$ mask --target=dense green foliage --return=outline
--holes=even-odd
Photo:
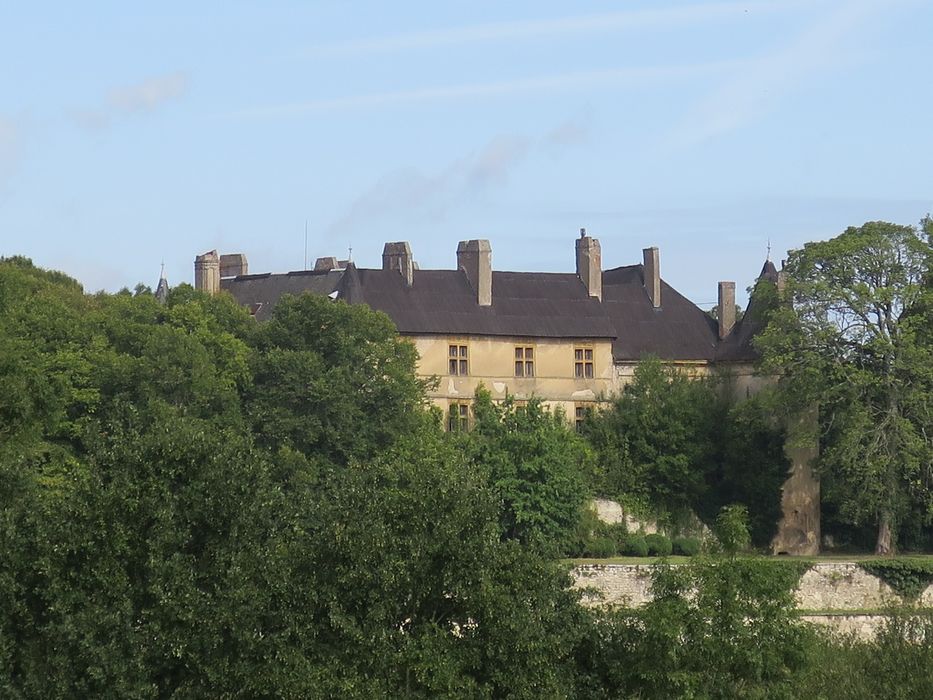
[[[509,400],[499,406],[493,403],[488,392],[479,390],[474,404],[475,428],[465,437],[466,449],[475,465],[489,472],[489,480],[501,502],[500,515],[502,537],[531,545],[565,551],[572,547],[576,527],[582,516],[587,494],[584,475],[592,471],[592,455],[588,445],[569,427],[563,414],[546,410],[536,398],[523,405],[515,405]]]
[[[0,263],[0,337],[4,394],[0,400],[0,688],[4,697],[413,697],[462,696],[570,697],[575,679],[573,653],[586,619],[559,566],[500,534],[500,497],[487,472],[450,444],[422,403],[422,387],[414,372],[414,353],[381,314],[311,297],[282,299],[272,323],[259,327],[228,297],[209,298],[180,287],[162,307],[149,293],[85,296],[75,282],[17,260]]]
[[[614,398],[611,407],[592,416],[585,427],[585,433],[599,452],[600,468],[594,488],[605,494],[624,494],[647,501],[657,508],[670,512],[684,511],[699,501],[706,488],[705,476],[714,470],[717,426],[720,422],[721,400],[710,384],[667,369],[657,359],[639,363],[633,380],[620,395]]]
[[[677,555],[688,556],[694,556],[700,552],[701,548],[701,543],[698,538],[692,537],[679,536],[674,538],[672,542],[673,553]]]
[[[748,547],[751,540],[748,527],[748,511],[744,505],[734,504],[722,508],[715,521],[713,529],[719,544],[724,552],[732,556]]]
[[[757,339],[768,370],[780,375],[785,403],[790,411],[820,405],[821,468],[824,478],[824,497],[835,504],[848,523],[872,522],[877,527],[876,550],[880,555],[892,552],[898,527],[910,516],[929,520],[933,511],[933,477],[933,346],[929,330],[933,323],[933,289],[930,285],[933,247],[916,228],[871,221],[858,228],[852,227],[830,241],[806,244],[802,249],[791,251],[787,263],[789,304],[778,305],[771,314],[769,328]]]
[[[781,515],[781,491],[790,469],[790,463],[784,451],[787,434],[778,417],[781,413],[774,405],[778,398],[772,390],[767,389],[730,407],[724,419],[718,442],[721,447],[720,458],[715,471],[709,478],[707,495],[696,508],[708,522],[723,506],[738,503],[747,507],[750,542],[758,548],[767,548],[776,532]]]
[[[933,581],[933,562],[926,560],[922,560],[906,558],[893,558],[882,560],[867,560],[859,562],[859,566],[867,572],[880,578],[893,588],[895,592],[909,602],[914,602]]]
[[[768,546],[780,515],[781,488],[788,474],[789,462],[784,452],[785,430],[775,417],[774,396],[766,391],[739,403],[730,403],[730,382],[692,377],[649,358],[638,365],[632,383],[604,410],[591,415],[584,425],[584,433],[597,451],[598,464],[590,485],[594,492],[648,505],[646,509],[675,525],[695,513],[711,525],[722,507],[736,502],[748,506],[752,542],[759,547]]]
[[[645,541],[649,555],[663,557],[672,555],[673,548],[671,540],[663,534],[657,533],[655,534],[649,534],[645,536]]]
[[[649,361],[610,410],[592,417],[582,437],[538,403],[496,405],[480,394],[472,433],[448,436],[424,404],[424,384],[414,375],[415,348],[399,339],[387,318],[368,309],[310,296],[282,299],[271,322],[259,326],[227,296],[208,297],[182,285],[162,305],[143,287],[132,293],[86,295],[75,281],[18,258],[0,261],[0,696],[14,698],[364,697],[541,698],[826,696],[827,685],[816,664],[860,698],[879,688],[875,674],[890,674],[889,697],[926,697],[933,664],[928,623],[899,619],[877,644],[839,643],[816,638],[795,619],[790,591],[803,569],[791,562],[704,558],[687,567],[658,569],[655,601],[635,613],[582,608],[556,552],[698,554],[695,538],[648,536],[599,522],[586,503],[591,485],[668,513],[695,510],[711,523],[724,504],[745,504],[752,538],[772,525],[754,517],[771,502],[784,463],[779,432],[765,403],[729,407],[719,386],[687,380]],[[735,532],[746,524],[738,508],[726,512]],[[911,582],[923,572],[901,572]],[[899,653],[909,674],[894,664]]]
[[[897,612],[889,618],[875,640],[865,641],[854,638],[822,637],[809,649],[809,662],[806,669],[798,675],[793,696],[800,698],[844,698],[848,700],[874,700],[879,697],[894,700],[911,700],[933,697],[933,618],[929,611],[908,610]]]
[[[657,568],[653,583],[654,600],[635,611],[620,611],[599,620],[603,642],[595,652],[594,669],[605,687],[615,691],[602,697],[670,698],[675,697],[726,698],[793,697],[794,675],[806,668],[812,633],[794,617],[791,593],[802,571],[791,562],[757,559],[742,559],[725,561],[705,560],[682,566]]]

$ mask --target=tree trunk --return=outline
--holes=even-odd
[[[892,539],[891,517],[888,512],[884,511],[880,515],[878,526],[878,532],[875,551],[875,555],[881,555],[885,556],[894,554]]]

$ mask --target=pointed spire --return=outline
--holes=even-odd
[[[163,260],[161,265],[160,278],[155,293],[155,297],[160,304],[164,304],[166,303],[169,291],[169,286],[165,274],[165,265]]]

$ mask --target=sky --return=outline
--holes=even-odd
[[[601,242],[604,269],[641,262],[643,247],[658,246],[665,281],[705,308],[715,301],[718,280],[735,280],[740,291],[750,285],[769,252],[777,263],[792,249],[874,219],[914,225],[933,208],[933,91],[933,3],[923,0],[755,0],[727,2],[378,1],[81,3],[37,1],[0,7],[0,256],[27,255],[39,266],[63,270],[93,291],[156,284],[163,261],[169,284],[193,281],[193,257],[208,250],[247,254],[251,273],[302,270],[306,258],[350,255],[360,267],[379,267],[384,242],[408,240],[421,268],[454,268],[458,240],[487,238],[496,270],[574,271],[574,241],[582,227]]]

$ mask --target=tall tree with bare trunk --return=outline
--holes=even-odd
[[[826,495],[837,500],[841,511],[854,524],[873,522],[877,528],[876,554],[893,554],[899,525],[908,512],[933,515],[933,427],[931,406],[933,381],[933,346],[930,329],[933,324],[930,279],[932,253],[928,218],[920,228],[873,221],[847,230],[829,241],[810,243],[788,255],[787,304],[776,306],[767,329],[758,340],[766,369],[780,375],[789,410],[814,403],[820,405],[821,449],[820,469],[836,486]]]

